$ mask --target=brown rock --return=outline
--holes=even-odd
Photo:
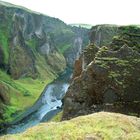
[[[83,69],[82,70],[82,65],[83,61],[82,63],[82,57],[78,58],[80,59],[75,60],[74,69],[73,76],[72,80],[73,79],[77,77],[80,76]]]
[[[112,48],[102,47],[96,54],[93,50],[97,48],[92,45],[85,49],[89,50],[82,53],[87,53],[84,56],[84,61],[86,60],[85,68],[82,72],[80,76],[73,80],[69,88],[65,97],[64,106],[63,119],[67,119],[75,117],[75,116],[87,114],[103,110],[106,111],[118,112],[128,114],[134,114],[138,116],[140,115],[140,74],[139,76],[140,70],[140,54],[138,50],[124,43],[124,44],[116,50],[110,49]],[[134,39],[137,41],[138,34]],[[71,100],[71,102],[67,102],[67,99]],[[138,43],[135,47],[139,47]],[[92,48],[90,52],[90,47]],[[128,39],[130,38],[125,38]],[[140,45],[140,40],[139,43]]]

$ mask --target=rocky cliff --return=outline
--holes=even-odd
[[[73,78],[73,80],[64,99],[64,108],[63,119],[69,119],[80,115],[94,113],[92,112],[104,111],[119,112],[127,114],[135,115],[139,116],[140,114],[140,65],[140,30],[139,26],[122,26],[117,28],[117,34],[113,37],[111,42],[107,45],[101,48],[97,47],[96,42],[96,32],[91,30],[91,43],[83,52],[78,64],[80,65],[79,68],[81,72],[76,74]],[[76,68],[74,72],[76,73]]]
[[[92,27],[89,34],[90,38],[90,42],[95,44],[95,45],[100,47],[104,46],[109,45],[109,44],[112,40],[113,36],[116,36],[118,32],[118,27],[115,25],[111,25],[105,24],[103,25],[97,25]]]
[[[82,48],[88,41],[87,35],[88,33],[88,29],[73,27],[66,24],[59,19],[50,17],[39,13],[34,12],[24,8],[0,1],[0,122],[4,122],[11,121],[11,118],[14,118],[17,113],[32,105],[39,96],[45,85],[53,80],[68,66],[73,67],[74,60],[79,57]]]
[[[64,54],[68,49],[72,48],[73,59],[70,61],[73,61],[79,54],[83,45],[83,41],[88,42],[82,39],[87,33],[87,29],[80,28],[68,26],[63,22],[58,19],[53,18],[37,13],[16,7],[1,2],[0,9],[0,15],[1,23],[0,25],[1,29],[0,33],[1,47],[0,46],[1,54],[1,64],[0,62],[1,67],[7,70],[12,76],[12,77],[16,79],[22,76],[30,76],[34,77],[35,73],[39,72],[38,68],[36,68],[36,53],[44,57],[50,66],[57,67],[56,72],[61,72],[65,67],[66,63],[63,56],[60,54]],[[57,62],[53,61],[53,66],[50,61],[53,56],[57,57],[55,60],[62,62],[61,67],[56,66]],[[77,49],[76,54],[74,53],[73,49]],[[71,54],[71,50],[68,54]],[[22,56],[19,55],[22,54]],[[72,63],[74,62],[69,62]]]

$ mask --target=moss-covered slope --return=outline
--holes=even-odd
[[[58,122],[59,123],[53,122],[47,123],[43,123],[35,127],[29,129],[25,132],[21,134],[11,135],[4,136],[0,138],[2,140],[116,140],[121,139],[126,140],[139,140],[140,136],[140,119],[135,117],[127,116],[119,114],[102,112],[100,113],[96,113],[91,115],[79,117],[68,121]]]

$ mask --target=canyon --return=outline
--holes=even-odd
[[[56,18],[54,18],[29,10],[25,8],[16,6],[5,2],[0,2],[0,120],[1,124],[0,127],[4,126],[3,125],[12,121],[28,108],[32,106],[39,97],[46,85],[54,80],[69,66],[69,69],[73,68],[74,59],[78,58],[81,53],[83,47],[85,47],[88,42],[88,29],[80,27],[73,27]]]
[[[50,17],[46,15],[18,6],[8,3],[0,1],[0,132],[1,134],[0,139],[5,140],[20,140],[24,139],[35,140],[33,139],[42,140],[111,140],[122,139],[139,140],[140,136],[140,74],[140,25],[129,25],[125,26],[106,24],[92,26],[85,24],[75,24],[69,25],[57,18]]]

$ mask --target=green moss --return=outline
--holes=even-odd
[[[37,41],[34,37],[33,39],[26,41],[26,44],[33,49],[35,49],[37,45]]]
[[[62,118],[63,111],[60,112],[56,115],[49,121],[53,122],[60,122]]]
[[[137,64],[138,63],[140,63],[140,59],[133,59],[133,62]]]
[[[100,59],[99,61],[97,57],[95,60],[95,62],[96,64],[103,68],[108,69],[109,67],[106,62],[102,62]]]
[[[53,122],[47,123],[43,123],[39,125],[29,129],[25,132],[20,134],[10,135],[5,136],[1,137],[1,140],[12,140],[10,139],[19,140],[80,140],[89,139],[90,136],[92,140],[93,139],[101,140],[99,139],[110,140],[117,140],[122,139],[135,140],[139,140],[140,134],[140,128],[139,130],[140,124],[140,119],[136,119],[135,117],[132,117],[124,115],[112,113],[101,112],[99,113],[95,113],[91,115],[79,117],[76,118],[68,121],[58,122],[60,123]]]
[[[66,67],[66,61],[63,55],[57,52],[55,52],[47,56],[47,62],[54,71],[55,73],[59,73],[63,71]]]
[[[115,61],[119,59],[115,57],[104,57],[100,58],[96,57],[97,60],[108,61]]]
[[[110,71],[108,77],[113,80],[114,80],[116,85],[122,86],[125,87],[125,85],[123,79],[122,80],[121,76],[120,72],[116,71]]]
[[[119,59],[115,62],[118,66],[123,67],[127,67],[131,66],[130,61],[129,60],[125,60]]]
[[[71,44],[67,44],[67,45],[60,46],[58,49],[59,52],[63,54],[64,54],[66,50],[72,47],[72,45]]]
[[[112,42],[111,45],[112,47],[113,45],[112,50],[114,47],[114,50],[117,50],[125,44],[126,44],[134,50],[138,51],[139,53],[140,51],[140,38],[139,40],[140,36],[140,27],[136,25],[132,25],[128,26],[120,26],[118,31],[118,35],[114,37]]]
[[[17,108],[13,106],[6,106],[5,109],[5,113],[3,115],[4,119],[5,117],[5,122],[8,122],[13,121],[12,115],[14,115],[17,110]]]
[[[12,22],[11,18],[12,20],[12,15],[8,14],[10,15],[7,15],[6,22],[4,18],[3,22],[0,24],[0,46],[1,46],[4,53],[4,60],[5,64],[8,64],[9,58],[9,38],[10,34],[9,36],[11,30]]]
[[[46,61],[45,57],[44,57],[35,51],[35,59],[36,57],[35,65],[38,72],[38,78],[44,81],[44,80],[49,79],[56,79],[58,75],[57,74],[55,71],[56,70],[51,68],[51,67]],[[56,61],[52,61],[53,63]]]
[[[9,58],[9,50],[8,41],[8,37],[6,32],[0,30],[0,44],[2,47],[2,49],[4,53],[4,61],[7,65]]]
[[[118,71],[118,73],[113,71],[110,71],[109,76],[111,78],[117,78],[121,76],[119,73]]]
[[[123,26],[119,27],[120,31],[123,33],[137,33],[139,31],[140,27],[140,26],[136,25],[131,25],[127,26]]]

